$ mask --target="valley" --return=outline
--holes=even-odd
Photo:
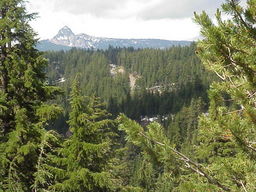
[[[97,50],[99,51],[74,49],[66,52],[46,52],[45,55],[49,60],[49,65],[47,72],[50,83],[55,83],[64,89],[64,97],[57,102],[60,103],[65,103],[65,101],[60,101],[68,97],[72,81],[78,74],[81,85],[81,90],[83,94],[90,96],[94,95],[100,97],[106,104],[108,111],[115,116],[120,113],[124,113],[129,117],[135,120],[139,120],[145,117],[166,116],[170,116],[179,112],[182,107],[189,106],[192,100],[196,100],[200,98],[207,105],[207,91],[210,84],[216,77],[205,69],[200,62],[195,54],[195,45],[180,47],[173,47],[165,50],[149,49],[138,50],[131,48],[110,48],[106,50]],[[166,123],[170,119],[165,119]]]

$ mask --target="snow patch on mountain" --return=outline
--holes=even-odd
[[[157,39],[123,39],[107,38],[90,36],[90,35],[83,33],[78,34],[74,34],[70,28],[66,26],[65,26],[61,29],[60,29],[56,36],[49,40],[53,44],[65,46],[69,47],[73,47],[89,49],[106,49],[110,46],[117,47],[124,47],[145,48],[167,48],[178,45],[185,46],[183,45],[188,45],[192,42],[188,41],[173,41]]]
[[[69,27],[66,26],[59,30],[58,34],[51,39],[50,38],[50,42],[60,45],[68,46],[71,47],[90,48],[94,48],[94,42],[98,42],[99,40],[96,38],[82,33],[75,35]]]

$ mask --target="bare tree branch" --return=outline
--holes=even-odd
[[[240,182],[241,184],[243,189],[244,189],[245,192],[248,192],[246,188],[245,187],[244,183],[241,181]]]

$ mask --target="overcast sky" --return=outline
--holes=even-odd
[[[30,24],[39,35],[41,39],[51,38],[56,35],[59,29],[66,25],[70,27],[74,33],[85,33],[94,36],[120,38],[156,38],[174,40],[191,40],[197,38],[199,35],[199,28],[192,20],[194,11],[199,12],[203,10],[212,15],[219,6],[225,1],[223,0],[29,0],[27,6],[29,12],[38,12],[38,18]]]

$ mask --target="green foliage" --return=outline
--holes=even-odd
[[[200,98],[196,100],[192,99],[191,103],[188,107],[184,107],[177,113],[171,116],[169,124],[165,131],[168,136],[173,144],[175,144],[178,149],[190,151],[190,146],[196,143],[197,134],[198,130],[198,119],[200,115],[204,112],[206,112],[206,107],[202,100]],[[184,149],[187,148],[189,149]]]
[[[0,34],[1,38],[0,43],[0,50],[1,54],[0,63],[0,125],[0,189],[4,191],[31,191],[32,186],[39,180],[41,183],[47,183],[41,178],[39,179],[40,163],[42,155],[42,142],[45,134],[51,134],[45,132],[44,128],[50,120],[56,118],[61,111],[59,107],[48,106],[45,102],[55,97],[54,94],[59,92],[59,88],[47,86],[46,81],[45,68],[47,63],[41,54],[34,48],[37,42],[34,32],[28,23],[35,16],[32,14],[28,14],[25,9],[24,1],[20,0],[2,0],[0,3]],[[48,146],[48,151],[52,150]]]
[[[107,119],[108,115],[97,97],[86,97],[81,95],[78,80],[76,79],[73,84],[70,96],[70,100],[71,110],[68,123],[70,127],[69,128],[72,134],[69,138],[64,141],[63,145],[59,150],[60,157],[56,160],[58,168],[59,166],[63,170],[55,173],[57,177],[57,183],[50,188],[57,191],[110,191],[113,186],[111,179],[111,175],[107,168],[111,154],[111,146],[110,139],[111,133],[109,129],[111,127],[112,121]]]
[[[64,96],[57,99],[64,107],[67,114],[69,110],[66,100],[70,91],[71,83],[78,72],[81,76],[81,90],[83,95],[95,95],[100,97],[107,105],[108,111],[116,116],[121,112],[133,119],[139,120],[143,116],[148,116],[165,115],[178,112],[184,105],[189,105],[192,98],[196,98],[200,97],[207,103],[207,95],[206,91],[215,76],[207,71],[200,62],[195,53],[196,46],[194,43],[186,47],[173,47],[165,50],[145,49],[137,50],[130,48],[110,48],[104,51],[100,50],[95,51],[91,50],[80,50],[74,49],[64,52],[48,52],[44,54],[49,60],[50,64],[47,71],[50,83],[54,83],[60,85],[64,88]],[[136,79],[135,85],[131,89],[130,84],[131,79]],[[66,120],[63,117],[62,121]]]
[[[187,47],[175,47],[165,50],[144,49],[142,50],[110,48],[104,51],[82,50],[73,49],[66,52],[46,52],[51,64],[46,71],[50,80],[46,81],[45,69],[47,62],[35,48],[36,43],[35,34],[28,24],[34,15],[27,14],[22,0],[1,0],[0,5],[0,49],[1,53],[0,64],[0,191],[60,191],[75,192],[79,191],[98,192],[118,191],[129,192],[153,191],[160,192],[179,191],[183,192],[192,191],[255,191],[255,164],[256,96],[255,46],[256,32],[255,28],[256,0],[247,0],[247,7],[240,6],[238,0],[227,0],[216,14],[216,25],[204,11],[201,15],[195,14],[195,21],[202,26],[201,32],[204,37],[197,45],[193,44]],[[112,121],[101,100],[96,96],[101,96],[104,101],[108,103],[108,110],[116,114],[123,112],[134,120],[146,115],[169,116],[169,125],[164,127],[156,122],[143,126],[123,115]],[[63,139],[56,132],[44,130],[56,126],[52,121],[62,115],[61,124],[67,119],[68,135]],[[205,67],[221,79],[211,85],[209,93],[209,111],[205,114],[207,105],[206,92],[209,85],[215,78]],[[58,97],[57,102],[63,105],[65,110],[53,103],[53,99],[63,91],[50,84],[60,84],[64,90],[64,94]],[[130,79],[137,78],[135,86],[131,88]],[[223,21],[222,17],[223,12],[231,16]],[[111,72],[111,64],[115,64],[116,70]],[[195,54],[195,49],[204,66],[200,62]],[[56,129],[64,131],[62,126]],[[79,72],[81,77],[76,77]]]
[[[140,147],[142,151],[142,157],[136,161],[138,165],[135,172],[133,184],[143,188],[143,190],[148,191],[173,191],[178,182],[179,169],[180,163],[173,145],[170,143],[169,139],[165,136],[163,128],[159,123],[153,123],[147,126],[146,131],[138,124],[136,122],[129,119],[123,115],[122,115],[117,118],[120,122],[120,129],[126,132],[127,136],[126,137],[127,141],[132,143]],[[165,181],[168,180],[168,182]]]
[[[215,26],[205,12],[200,15],[195,14],[195,19],[202,27],[202,35],[206,38],[198,43],[198,54],[205,66],[216,73],[220,77],[221,81],[212,85],[209,95],[210,97],[210,104],[209,115],[201,118],[199,137],[200,144],[197,149],[200,160],[206,163],[213,175],[229,188],[229,191],[255,191],[256,187],[250,176],[255,175],[255,148],[254,144],[255,138],[255,82],[255,59],[254,55],[255,51],[255,30],[254,26],[255,20],[255,1],[251,0],[247,0],[247,6],[243,7],[239,5],[239,1],[229,0],[222,6],[222,11],[218,10],[216,14],[217,23]],[[223,20],[221,16],[223,12],[231,16],[229,19]]]
[[[53,159],[57,157],[56,148],[61,146],[60,145],[61,140],[56,132],[52,131],[45,131],[42,135],[41,142],[39,146],[39,156],[37,160],[36,171],[33,176],[35,177],[34,182],[31,188],[35,191],[44,192],[49,191],[49,186],[53,185],[55,180],[55,176],[52,169],[57,169],[57,167],[53,167],[52,165],[54,165]]]
[[[178,179],[173,184],[171,191],[255,191],[256,187],[252,177],[255,175],[255,109],[255,46],[255,6],[256,4],[254,0],[248,0],[245,8],[239,5],[239,1],[233,0],[227,0],[222,7],[222,11],[217,10],[216,17],[217,24],[216,25],[204,11],[201,15],[195,14],[195,21],[201,25],[201,32],[204,37],[198,44],[198,48],[197,53],[206,67],[217,74],[221,81],[213,83],[209,92],[210,105],[209,112],[201,116],[199,123],[199,128],[197,129],[197,122],[189,121],[189,117],[192,113],[187,108],[183,108],[181,112],[175,116],[170,126],[170,138],[175,141],[172,144],[166,137],[158,124],[150,124],[145,130],[139,125],[123,116],[119,117],[121,122],[120,129],[127,133],[127,140],[138,146],[140,146],[144,154],[151,158],[153,163],[158,167],[172,166],[176,164],[172,162],[173,159],[181,164],[178,168]],[[231,15],[228,19],[222,20],[222,12]],[[195,138],[191,141],[182,139],[182,135],[185,139],[191,139],[193,131],[196,131]],[[175,149],[177,142],[185,142],[179,147]],[[172,173],[173,169],[167,170],[163,171]]]
[[[256,115],[255,106],[255,46],[255,6],[256,4],[254,0],[248,0],[246,7],[239,6],[239,1],[233,0],[227,0],[221,10],[217,10],[216,17],[217,24],[216,25],[204,11],[201,15],[195,14],[195,21],[201,25],[201,32],[204,37],[198,44],[198,48],[197,53],[205,66],[219,77],[220,81],[213,83],[209,92],[210,105],[209,112],[204,114],[200,119],[198,130],[196,118],[199,106],[195,107],[192,112],[188,108],[184,107],[179,114],[175,115],[170,125],[166,132],[169,133],[172,143],[166,137],[158,124],[152,124],[144,129],[139,125],[123,116],[119,117],[121,122],[120,129],[124,130],[127,134],[127,140],[136,145],[141,147],[142,153],[148,155],[142,159],[145,161],[148,156],[157,167],[171,166],[171,170],[158,171],[159,176],[164,176],[164,174],[159,174],[174,171],[173,166],[175,161],[180,163],[177,180],[173,184],[171,191],[255,191],[256,187],[252,177],[255,173],[255,113]],[[228,19],[222,20],[222,12],[231,16]],[[151,168],[147,168],[148,174]],[[150,190],[154,192],[154,187]]]

